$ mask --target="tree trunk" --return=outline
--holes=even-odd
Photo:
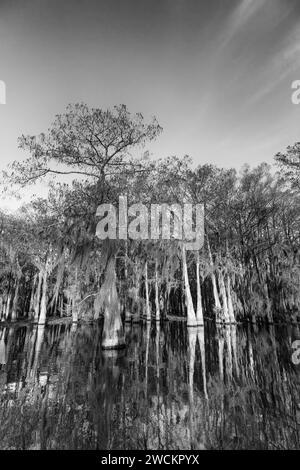
[[[200,269],[199,252],[197,252],[196,263],[196,272],[197,292],[197,308],[196,315],[197,325],[203,325],[204,323],[203,317],[202,298],[201,294],[200,275]]]
[[[13,304],[11,318],[12,321],[16,321],[17,319],[17,309],[19,296],[19,292],[20,282],[18,278],[16,281],[16,285],[15,290]]]
[[[222,301],[223,318],[225,322],[226,323],[230,323],[229,318],[228,309],[226,292],[225,287],[224,279],[223,275],[221,271],[219,271],[219,282],[220,290]]]
[[[149,296],[149,292],[148,277],[148,265],[146,260],[145,267],[145,287],[146,305],[146,317],[147,321],[151,321],[151,313]]]
[[[36,283],[37,279],[37,275],[35,275],[33,281],[31,293],[29,308],[29,313],[28,315],[29,319],[33,319],[34,315],[34,309],[35,291]]]
[[[125,340],[121,316],[121,311],[116,284],[116,270],[115,272],[116,261],[115,254],[111,253],[109,256],[105,273],[105,279],[101,289],[101,296],[103,296],[104,314],[104,320],[102,340],[102,349],[117,349],[125,346]]]
[[[60,316],[62,319],[63,315],[63,294],[61,294],[59,304],[59,308]]]
[[[138,261],[135,261],[134,266],[134,273],[135,285],[133,289],[134,295],[133,308],[133,312],[132,319],[133,323],[139,323],[140,321],[140,297],[139,299],[140,287],[139,283],[140,281],[140,277],[138,273],[137,262]]]
[[[71,316],[72,312],[72,301],[70,293],[68,291],[67,296],[67,306],[66,310],[67,316]]]
[[[185,296],[187,311],[187,326],[196,326],[197,324],[196,317],[194,309],[193,302],[190,289],[188,274],[186,256],[185,248],[183,244],[182,247],[182,253],[183,271],[185,287]]]
[[[5,336],[6,328],[5,328],[1,331],[0,336],[0,365],[5,365],[6,363],[6,351]]]
[[[73,323],[77,323],[78,321],[79,314],[78,309],[79,311],[79,306],[75,303],[77,302],[73,302],[72,315],[72,321]]]
[[[11,297],[11,293],[9,293],[7,297],[7,302],[6,306],[5,319],[8,320],[10,311]]]
[[[214,268],[212,256],[211,252],[210,245],[208,237],[207,236],[207,240],[209,259],[210,265],[212,269],[211,277],[213,288],[213,292],[215,308],[218,310],[222,309],[221,308],[221,305],[218,293],[217,287],[216,278],[215,274],[213,270]]]
[[[41,290],[43,277],[41,271],[39,273],[37,290],[36,292],[34,304],[34,323],[37,323],[39,318],[40,310],[40,304]]]
[[[47,270],[45,269],[43,277],[42,290],[42,295],[41,302],[40,313],[38,323],[40,325],[44,325],[46,322],[47,301]]]
[[[72,320],[73,324],[74,324],[78,322],[79,312],[80,295],[80,290],[78,284],[78,267],[76,267],[75,274],[75,280],[72,298]]]
[[[156,259],[155,266],[155,300],[156,314],[156,318],[155,316],[156,321],[160,321],[160,310],[159,299],[159,295],[158,276],[158,263]]]

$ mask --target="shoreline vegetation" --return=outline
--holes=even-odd
[[[189,328],[203,328],[207,322],[221,326],[226,326],[235,325],[240,326],[248,324],[252,325],[265,326],[269,325],[280,326],[296,325],[300,324],[300,319],[287,318],[275,320],[271,323],[269,323],[263,319],[259,319],[253,322],[251,318],[247,318],[242,320],[238,320],[234,323],[216,322],[214,318],[205,317],[203,325],[199,325]],[[84,325],[100,323],[104,320],[104,315],[100,315],[98,319],[88,319],[82,318],[74,322],[72,316],[59,317],[59,316],[48,317],[46,322],[40,326],[60,324],[67,324],[71,323],[75,325]],[[10,320],[0,320],[0,326],[3,327],[9,326],[10,327],[17,326],[40,325],[29,318],[24,319]],[[187,317],[172,315],[172,314],[164,317],[160,322],[165,323],[173,322],[186,323],[188,321]],[[126,322],[130,325],[134,325],[145,324],[147,321],[147,317],[141,316],[138,322],[133,322],[130,320]],[[155,316],[151,315],[151,321],[155,323]]]
[[[148,124],[140,113],[132,115],[124,104],[111,110],[91,109],[83,104],[69,105],[64,114],[58,115],[47,133],[36,136],[21,136],[19,146],[30,155],[26,160],[14,162],[3,175],[3,191],[27,187],[42,179],[50,184],[48,198],[35,198],[12,215],[0,210],[0,323],[30,322],[42,325],[53,322],[71,321],[75,324],[103,319],[102,349],[125,347],[124,325],[128,322],[185,320],[188,327],[199,327],[209,320],[220,324],[253,323],[300,323],[300,143],[275,156],[278,171],[264,163],[254,168],[245,165],[239,173],[234,169],[219,168],[210,164],[202,164],[196,167],[188,156],[151,159],[144,146],[160,136],[162,129],[154,117]],[[100,204],[115,204],[125,193],[130,203],[157,204],[204,204],[204,246],[199,250],[187,251],[181,242],[173,240],[100,240],[96,238],[97,208]],[[73,178],[72,183],[58,182],[66,177]]]

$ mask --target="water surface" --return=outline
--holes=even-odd
[[[76,327],[66,324],[50,325],[44,328],[29,326],[0,327],[0,449],[291,449],[300,448],[300,418],[299,367],[291,363],[292,342],[300,336],[299,326],[261,328],[246,326],[217,327],[209,324],[205,328],[189,329],[181,322],[172,322],[162,325],[126,325],[127,349],[118,353],[102,352],[100,346],[101,324],[83,324]]]

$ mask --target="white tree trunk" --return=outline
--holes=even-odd
[[[222,304],[223,318],[225,322],[226,323],[230,323],[229,318],[228,309],[226,292],[225,287],[224,278],[222,272],[219,271],[219,279],[220,291],[222,300]]]
[[[197,292],[197,308],[196,315],[197,325],[203,325],[204,323],[203,317],[202,298],[201,294],[200,275],[200,269],[199,252],[197,252],[196,263],[196,272]]]
[[[40,303],[41,291],[43,276],[41,270],[39,273],[38,280],[38,284],[35,297],[34,304],[34,323],[37,323],[39,318],[40,310]]]
[[[11,297],[11,293],[9,293],[7,299],[6,309],[5,316],[6,320],[8,320],[10,311]]]
[[[213,268],[214,270],[212,255],[210,247],[209,239],[207,236],[207,242],[209,258],[209,262],[212,270],[211,277],[213,289],[213,293],[215,306],[218,312],[221,308],[221,305],[217,288],[216,278]]]
[[[5,365],[6,363],[6,351],[5,336],[6,328],[5,328],[1,331],[0,336],[0,365]]]
[[[116,261],[114,252],[112,253],[108,261],[106,270],[104,283],[101,288],[104,301],[104,319],[102,341],[102,349],[116,349],[125,347],[125,339],[122,321],[121,318],[121,312],[116,283],[116,274],[115,267]]]
[[[37,279],[37,275],[35,275],[34,278],[32,286],[31,296],[30,298],[29,315],[28,315],[30,319],[33,319],[34,315],[34,309],[35,291],[36,283]]]
[[[151,313],[149,296],[149,292],[148,277],[148,265],[146,260],[145,267],[145,287],[146,305],[146,317],[147,321],[151,321]]]
[[[77,323],[78,321],[78,312],[79,306],[74,303],[73,302],[72,315],[72,321],[73,323]]]
[[[158,273],[158,264],[156,259],[155,266],[155,301],[156,315],[155,317],[156,321],[160,321],[160,311],[159,296],[159,292]]]
[[[46,322],[47,299],[47,270],[45,269],[43,277],[42,290],[42,295],[41,302],[40,313],[38,321],[39,326],[40,325],[44,325]]]
[[[182,253],[183,271],[185,287],[185,296],[187,311],[187,326],[196,326],[197,322],[191,293],[190,288],[187,265],[186,256],[185,246],[183,244],[182,247]]]

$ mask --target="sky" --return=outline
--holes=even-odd
[[[149,148],[154,157],[191,155],[196,164],[213,163],[223,167],[239,168],[246,163],[253,166],[265,161],[272,164],[274,155],[300,139],[300,107],[291,103],[291,83],[300,78],[300,0],[25,0],[0,0],[0,79],[6,83],[6,104],[0,104],[0,170],[4,170],[8,163],[26,157],[18,147],[17,138],[22,134],[36,135],[47,130],[56,114],[63,112],[68,103],[84,102],[95,107],[108,108],[124,102],[132,112],[142,112],[146,118],[155,115],[165,131]],[[0,201],[0,207],[13,206],[14,201]],[[46,186],[42,184],[35,190],[39,194],[46,193]]]

